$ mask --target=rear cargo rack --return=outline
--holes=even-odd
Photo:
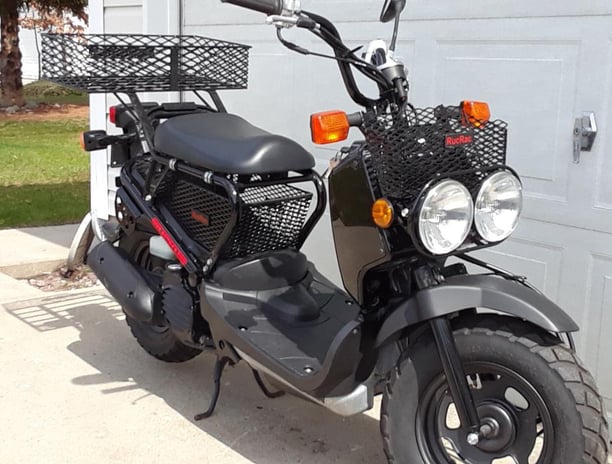
[[[229,89],[246,89],[248,82],[249,46],[197,36],[146,35],[74,34],[44,34],[42,40],[42,78],[58,84],[92,93],[179,91],[213,91]]]

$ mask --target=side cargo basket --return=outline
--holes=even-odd
[[[244,257],[252,254],[300,247],[300,241],[309,215],[313,194],[296,186],[288,184],[286,178],[273,181],[265,181],[259,176],[253,176],[246,181],[235,176],[228,175],[228,180],[234,181],[240,196],[238,222],[229,241],[222,250],[219,257],[227,259]],[[178,224],[192,240],[209,252],[215,248],[232,216],[232,205],[224,191],[206,184],[202,179],[182,173],[173,172],[167,174],[157,187],[156,197],[168,210]],[[137,168],[140,174],[144,177],[148,169],[147,162],[140,161]]]

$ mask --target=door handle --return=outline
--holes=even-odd
[[[573,135],[573,162],[576,164],[580,164],[581,152],[584,151],[590,152],[592,148],[597,135],[597,130],[596,116],[594,112],[583,112],[582,117],[576,118]]]

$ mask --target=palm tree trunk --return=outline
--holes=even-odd
[[[17,105],[22,107],[25,103],[23,94],[22,73],[22,57],[19,45],[19,14],[17,1],[13,0],[0,0],[7,3],[3,8],[3,13],[0,17],[0,86],[1,90],[0,97],[0,105],[5,106]]]

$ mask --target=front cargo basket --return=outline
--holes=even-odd
[[[370,176],[375,186],[379,188],[379,193],[406,208],[411,208],[423,188],[431,181],[447,175],[463,183],[473,193],[491,168],[506,165],[507,124],[502,121],[491,121],[474,124],[462,120],[460,107],[440,106],[435,108],[416,109],[408,108],[405,113],[380,115],[368,121],[365,128],[368,155],[366,160]]]

